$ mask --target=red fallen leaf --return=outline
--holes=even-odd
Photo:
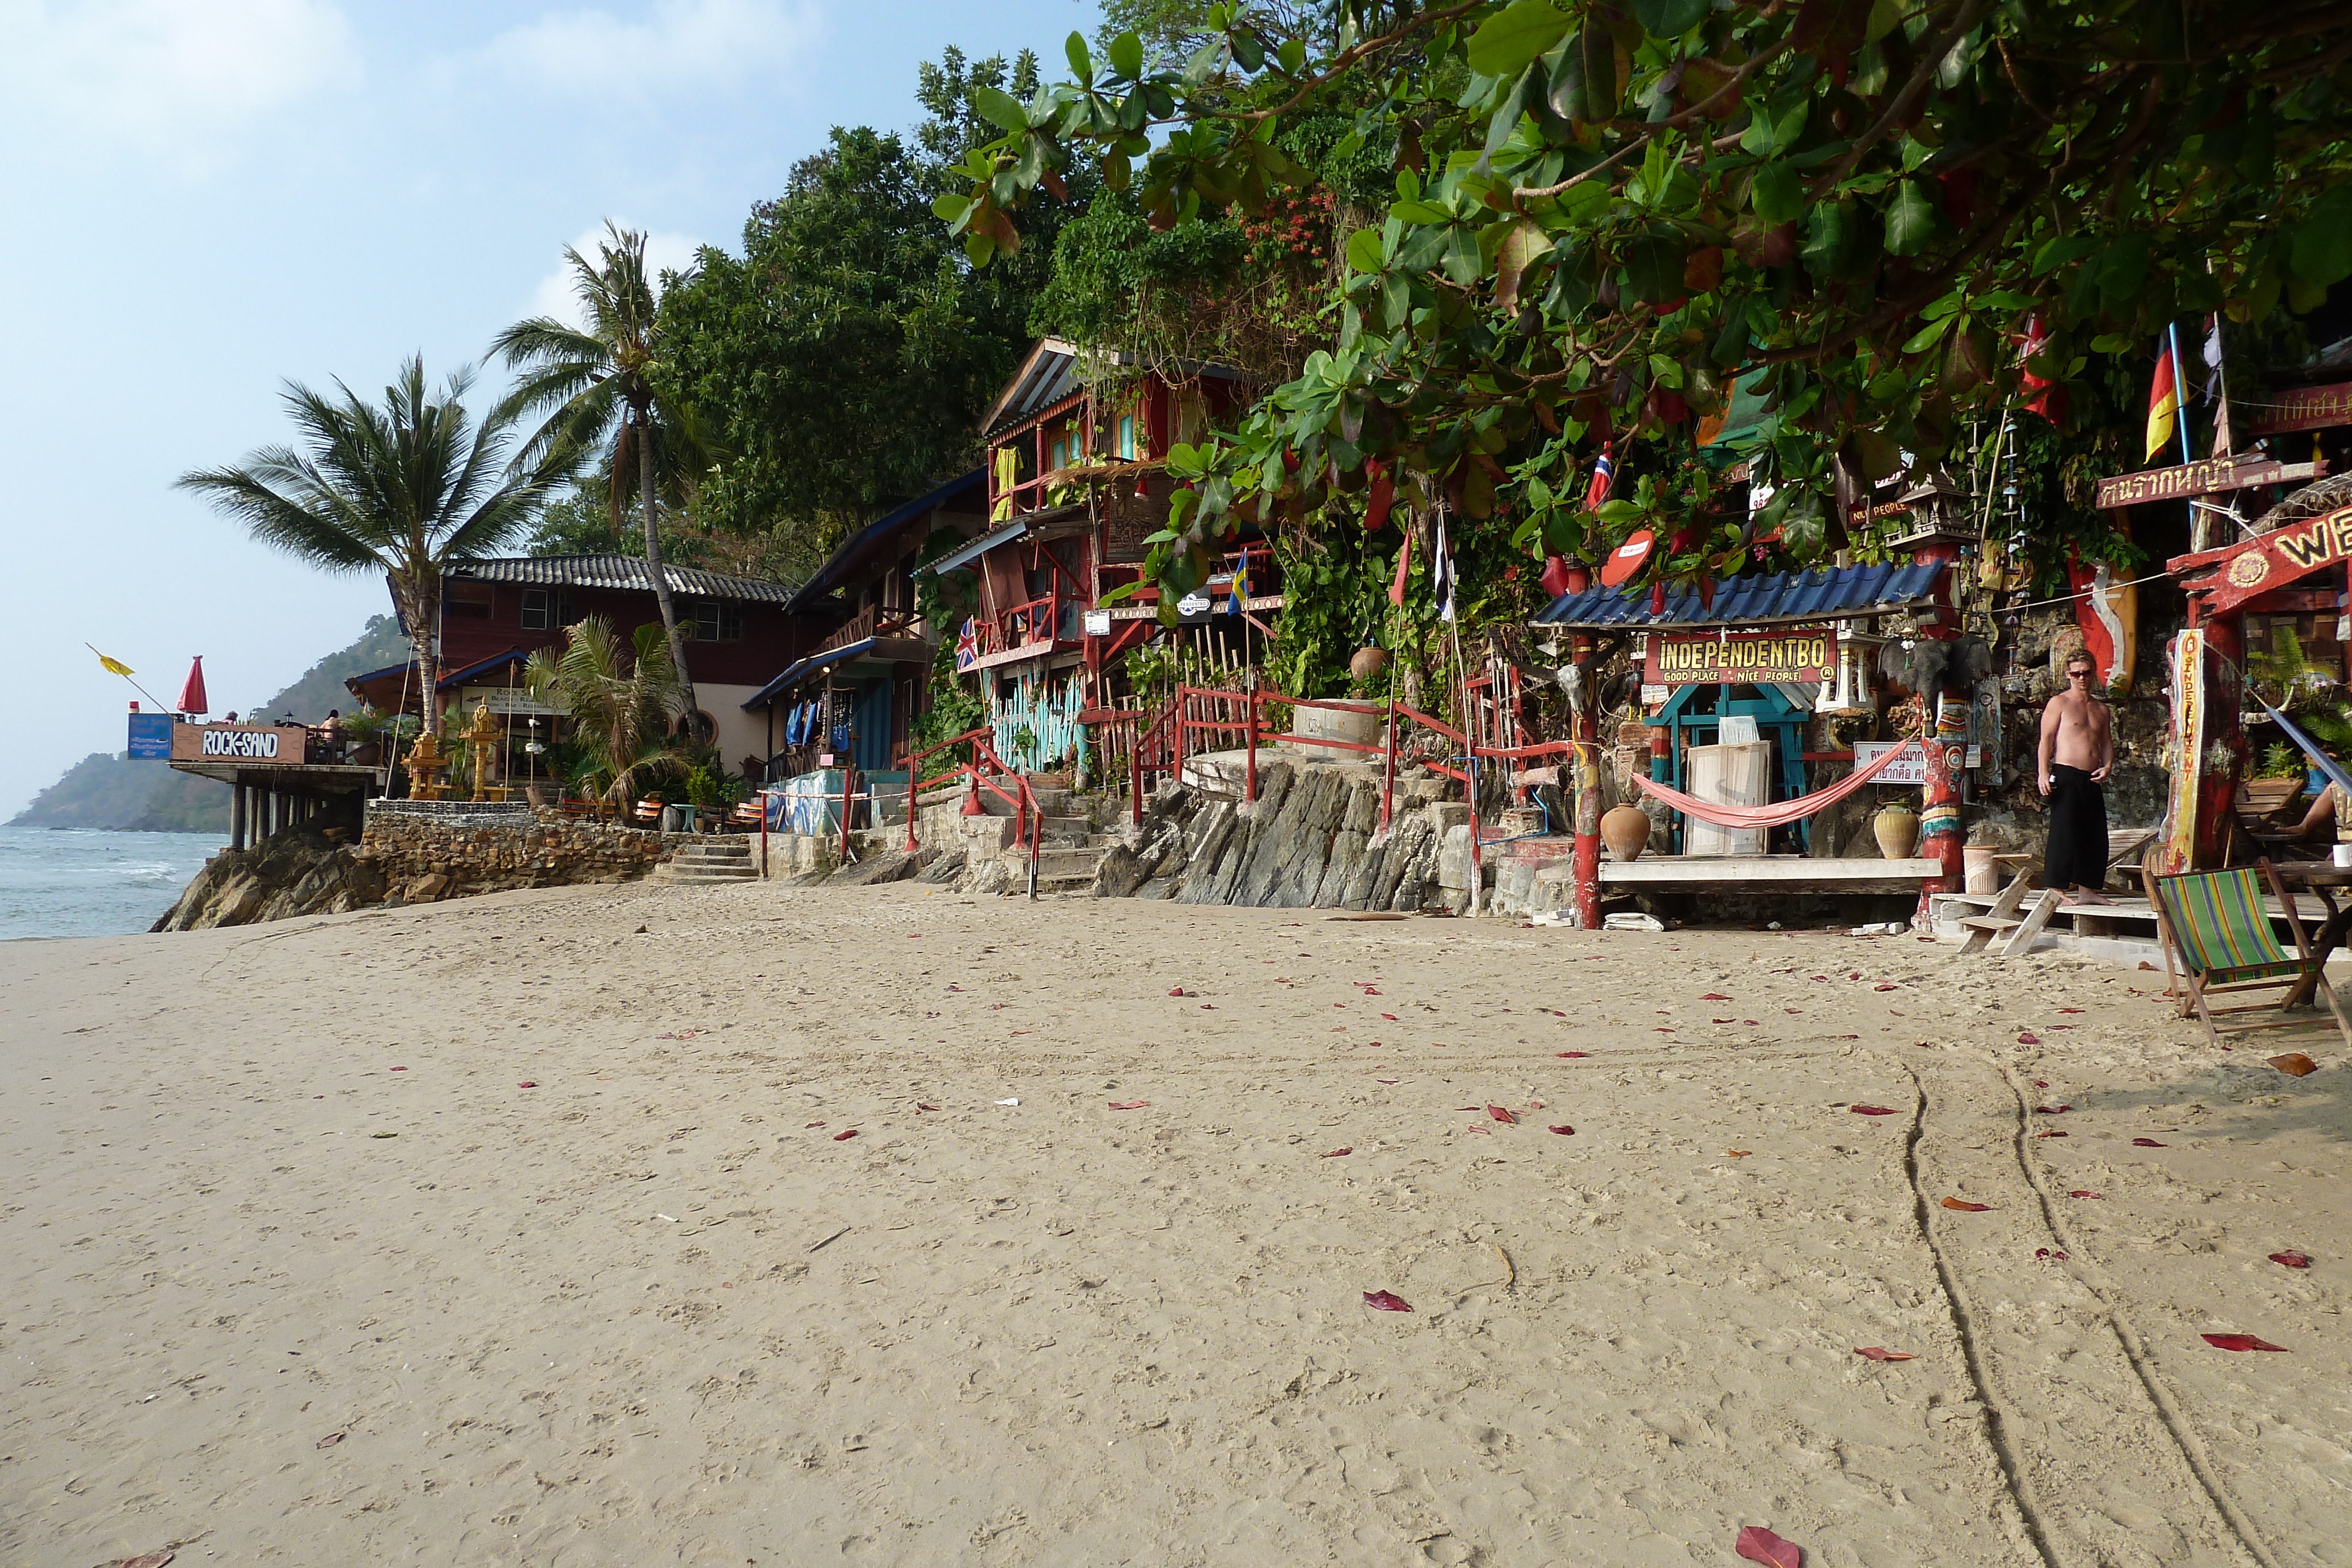
[[[1725,1157],[1735,1158],[1747,1157],[1753,1153],[1748,1150],[1733,1149],[1726,1151]]]
[[[1517,1120],[1515,1114],[1507,1107],[1490,1104],[1486,1109],[1490,1118],[1495,1121],[1507,1124],[1516,1124]]]
[[[2217,1348],[2235,1352],[2259,1351],[2267,1352],[2284,1352],[2286,1347],[2274,1344],[2250,1334],[2239,1333],[2209,1333],[2200,1336],[2208,1343]]]
[[[1853,1354],[1874,1362],[1901,1362],[1916,1358],[1913,1353],[1893,1352],[1875,1346],[1857,1348]]]
[[[2317,1064],[2307,1054],[2301,1052],[2291,1052],[2265,1059],[2268,1064],[2281,1071],[2295,1077],[2305,1076],[2317,1071]]]
[[[2036,1113],[2052,1115],[2066,1113],[2072,1110],[2071,1104],[2060,1104],[2056,1105],[2038,1105],[2034,1108]]]
[[[2160,1148],[2169,1146],[2154,1139],[2143,1137],[2136,1137],[2131,1141],[2133,1146],[2141,1147]]]
[[[1948,1209],[1965,1212],[1985,1212],[1990,1210],[1990,1206],[1975,1203],[1951,1197],[1948,1197],[1941,1200],[1942,1207]]]
[[[1581,1059],[1589,1057],[1589,1053],[1581,1051],[1568,1051],[1556,1053],[1557,1057],[1560,1059]]]
[[[959,984],[951,984],[947,987],[947,990],[951,993],[959,993],[963,992],[965,988]]]
[[[2311,1261],[2307,1255],[2295,1250],[2289,1250],[2268,1255],[2269,1260],[2288,1268],[2298,1270],[2307,1269]]]
[[[1349,1155],[1352,1154],[1352,1146],[1344,1146],[1326,1153],[1318,1157],[1323,1158],[1340,1157]]]
[[[1571,1125],[1561,1124],[1558,1125],[1552,1125],[1548,1129],[1552,1134],[1561,1135],[1572,1135],[1575,1130]]]
[[[1189,994],[1180,986],[1170,989],[1168,994],[1171,997],[1182,998]]]
[[[1733,999],[1730,996],[1719,993],[1706,993],[1698,999],[1716,1001]]]
[[[2017,1037],[2017,1042],[2021,1044],[2032,1045],[2040,1044],[2039,1037],[2028,1030],[2020,1032]]]
[[[2070,1135],[2068,1132],[2063,1130],[2044,1130],[2034,1135],[2038,1138],[2064,1138]]]
[[[1398,1080],[1389,1079],[1376,1079],[1376,1082],[1387,1085],[1394,1085],[1402,1082]]]
[[[1752,1019],[1748,1019],[1740,1020],[1744,1025],[1753,1026],[1757,1025],[1759,1020]]]
[[[1860,1035],[1849,1033],[1827,1037],[1832,1039],[1842,1040],[1858,1040]]]
[[[1848,1107],[1851,1113],[1870,1116],[1890,1115],[1897,1113],[1894,1109],[1868,1104],[1855,1103]]]
[[[1735,1553],[1741,1558],[1774,1568],[1802,1568],[1803,1555],[1801,1547],[1780,1537],[1768,1528],[1748,1525],[1741,1530],[1735,1542]]]
[[[1733,1023],[1738,1021],[1735,1019],[1729,1018],[1711,1018],[1710,1022],[1717,1025]]]
[[[2043,1248],[2037,1249],[2034,1255],[2037,1260],[2067,1260],[2069,1255],[2063,1250]]]
[[[858,1129],[852,1128],[835,1134],[834,1141],[844,1141],[858,1135]]]
[[[1363,995],[1370,997],[1377,997],[1382,994],[1379,989],[1370,987],[1364,987]]]
[[[921,1103],[918,1103],[916,1108],[919,1112],[937,1112],[941,1109],[939,1105]]]
[[[538,1086],[536,1081],[520,1081],[517,1086],[521,1089],[532,1089]]]
[[[395,1066],[389,1069],[390,1071],[396,1072],[404,1072],[409,1070],[404,1066]]]
[[[315,1448],[321,1449],[331,1448],[341,1442],[347,1434],[341,1431],[337,1431],[325,1436],[317,1441]]]
[[[805,1124],[804,1130],[821,1128],[827,1124],[823,1121],[814,1121]]]
[[[1898,988],[1896,985],[1889,983],[1876,985],[1874,988],[1876,992],[1885,992],[1893,991]]]
[[[145,1553],[108,1564],[104,1568],[165,1568],[175,1560],[175,1552],[170,1549]]]
[[[2050,1086],[2049,1082],[2042,1080],[2036,1080],[2033,1086],[2039,1089],[2045,1089]]]
[[[2100,1199],[2105,1196],[2098,1192],[2087,1189],[2074,1189],[2069,1192],[2068,1196],[2074,1198],[2083,1199]]]
[[[1108,1103],[1108,1109],[1121,1111],[1147,1108],[1150,1103],[1139,1100],[1131,1102],[1119,1102]]]
[[[1386,1021],[1400,1021],[1397,1015],[1390,1014],[1384,1012],[1380,1016]]]
[[[1386,1312],[1412,1312],[1413,1308],[1402,1298],[1388,1291],[1363,1291],[1362,1298],[1365,1304],[1372,1309]]]

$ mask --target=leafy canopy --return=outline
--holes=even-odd
[[[1342,0],[1335,37],[1285,37],[1245,4],[1212,6],[1201,47],[1177,65],[1149,57],[1139,35],[1068,45],[1071,78],[1019,100],[999,93],[978,105],[1003,134],[969,153],[938,211],[977,264],[1015,250],[1035,195],[1087,169],[1163,230],[1266,210],[1312,174],[1281,148],[1282,126],[1338,95],[1362,107],[1352,135],[1393,165],[1394,195],[1377,223],[1348,235],[1332,345],[1255,409],[1231,439],[1177,455],[1182,490],[1150,568],[1164,582],[1188,587],[1236,521],[1317,508],[1384,471],[1476,517],[1514,511],[1522,546],[1594,559],[1636,525],[1674,530],[1658,571],[1722,575],[1770,528],[1801,547],[1843,543],[1833,488],[1944,460],[1969,417],[2015,397],[2025,374],[2063,382],[2100,355],[2140,361],[2167,322],[2217,310],[2241,323],[2313,306],[2352,269],[2352,147],[2343,136],[2352,89],[2352,8],[2324,0],[2258,7],[2216,0],[1784,0],[1737,7],[1696,0],[1473,0],[1429,6]],[[1590,515],[1576,474],[1604,434],[1650,484]],[[1759,517],[1724,517],[1720,466],[1737,455],[1780,492]],[[1728,413],[1737,392],[1741,421],[1699,462],[1698,422]]]

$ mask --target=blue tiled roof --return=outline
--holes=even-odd
[[[1669,591],[1663,613],[1652,615],[1650,590],[1594,587],[1579,593],[1562,595],[1533,617],[1536,624],[1634,628],[1701,625],[1738,625],[1854,617],[1898,610],[1930,599],[1947,563],[1931,560],[1842,568],[1740,578],[1716,584],[1712,605],[1703,607],[1696,589],[1679,586]]]

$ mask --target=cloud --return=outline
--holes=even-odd
[[[623,18],[598,8],[555,11],[496,36],[481,57],[507,75],[570,95],[641,97],[684,87],[734,86],[756,79],[773,79],[806,55],[823,34],[823,24],[813,5],[766,0],[656,0]]]
[[[222,139],[279,110],[359,79],[359,60],[352,28],[330,0],[0,0],[0,99],[5,116],[48,146],[116,144],[184,162],[205,159]]]
[[[580,328],[586,325],[574,288],[573,274],[567,261],[540,280],[526,313],[530,317],[548,316]],[[664,269],[684,272],[691,267],[702,242],[679,234],[648,232],[646,238],[646,265],[656,279]],[[605,231],[602,224],[573,239],[571,247],[594,265],[600,258],[599,246],[605,241]],[[633,226],[625,220],[615,219],[624,229]]]

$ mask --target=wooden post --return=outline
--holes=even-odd
[[[230,849],[241,851],[247,847],[247,802],[246,787],[240,783],[232,785],[231,835]]]
[[[1245,781],[1245,800],[1254,803],[1257,798],[1257,778],[1256,757],[1258,696],[1255,685],[1255,672],[1251,671],[1244,675],[1244,703],[1247,727],[1245,732],[1246,773]]]
[[[1575,782],[1572,858],[1573,904],[1579,928],[1588,930],[1600,929],[1601,921],[1599,884],[1601,774],[1595,681],[1591,661],[1592,642],[1580,633],[1570,638],[1570,652],[1571,662],[1583,666],[1584,708],[1571,717],[1572,765]],[[1567,572],[1567,593],[1582,592],[1590,586],[1590,572],[1582,566],[1570,566]]]
[[[1384,831],[1390,825],[1392,816],[1393,789],[1397,755],[1397,701],[1392,674],[1391,690],[1388,700],[1387,730],[1385,740],[1381,827]]]

